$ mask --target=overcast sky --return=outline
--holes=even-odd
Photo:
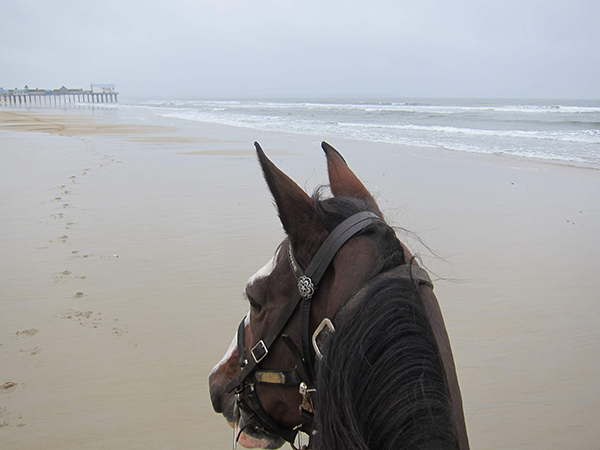
[[[104,0],[96,3],[84,0],[0,0],[0,87],[87,87],[91,82],[116,84],[122,98],[142,99],[149,98],[322,97],[347,96],[408,97],[478,97],[577,98],[600,99],[600,0],[317,0]]]

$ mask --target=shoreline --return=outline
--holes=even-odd
[[[115,134],[131,132],[138,134],[133,140],[138,142],[151,144],[160,143],[178,143],[200,144],[207,143],[206,138],[196,135],[196,129],[212,128],[226,130],[235,130],[232,134],[241,135],[246,134],[294,136],[302,138],[311,137],[318,139],[326,138],[336,141],[362,143],[366,146],[373,145],[384,145],[399,148],[409,148],[421,150],[424,155],[428,152],[448,152],[452,154],[462,154],[505,159],[518,162],[567,167],[578,169],[595,170],[600,170],[600,165],[581,161],[546,158],[534,156],[527,156],[501,152],[492,152],[461,150],[440,146],[417,146],[405,144],[335,136],[323,136],[319,134],[306,134],[301,132],[268,130],[246,126],[192,120],[152,114],[148,111],[144,111],[145,116],[142,123],[139,117],[127,116],[128,121],[136,120],[137,124],[132,128],[122,125],[93,123],[87,123],[94,126],[84,129],[81,123],[79,127],[67,117],[93,117],[88,113],[108,111],[119,112],[119,105],[82,105],[84,106],[58,109],[30,108],[0,108],[0,115],[5,114],[5,117],[24,115],[43,123],[46,113],[59,126],[63,125],[70,131],[65,132],[75,135],[79,133],[96,134]],[[146,134],[155,134],[159,129],[167,133],[174,128],[188,131],[187,136],[146,136]],[[17,124],[16,127],[26,131],[54,132],[47,130],[42,126],[38,129],[32,124]],[[0,117],[0,128],[10,128],[6,123],[6,119]],[[141,106],[124,103],[125,109],[135,109]],[[171,125],[166,127],[157,123],[170,121]],[[64,124],[56,117],[63,117]],[[101,121],[101,117],[94,118]],[[120,114],[125,112],[122,108]],[[13,123],[19,121],[12,119]]]
[[[253,141],[257,139],[276,164],[310,193],[327,180],[319,138],[128,114],[119,110],[17,113],[20,130],[4,126],[8,112],[0,109],[0,200],[4,214],[0,230],[7,240],[0,243],[0,393],[0,441],[11,448],[229,448],[232,434],[222,418],[212,412],[206,380],[212,366],[220,360],[247,308],[240,295],[247,278],[271,257],[283,234],[254,156]],[[595,273],[600,261],[599,171],[492,155],[369,143],[334,138],[330,140],[374,194],[390,223],[411,230],[437,253],[432,255],[415,237],[397,231],[437,277],[435,290],[442,308],[456,359],[472,448],[495,449],[498,441],[513,449],[544,449],[559,446],[589,450],[600,437],[594,419],[600,411],[599,361],[600,343],[598,292]],[[47,121],[40,129],[35,118]]]

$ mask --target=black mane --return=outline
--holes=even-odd
[[[318,450],[458,449],[451,402],[443,367],[436,342],[417,289],[411,280],[398,279],[391,282],[375,283],[370,295],[347,321],[339,326],[325,347],[324,358],[319,362],[316,380],[316,405],[314,448]],[[366,203],[356,199],[339,197],[321,200],[318,191],[314,198],[318,214],[329,231],[354,213],[370,209]],[[372,235],[381,252],[381,259],[375,273],[406,263],[401,245],[390,227],[382,223],[364,231]]]

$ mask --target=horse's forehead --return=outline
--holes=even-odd
[[[271,275],[277,265],[278,259],[280,252],[281,248],[278,248],[274,256],[261,268],[253,275],[249,279],[247,283],[248,286],[251,286],[259,280],[263,279]]]

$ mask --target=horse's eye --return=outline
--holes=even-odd
[[[246,293],[245,292],[245,296],[249,302],[250,305],[252,309],[255,313],[259,313],[261,311],[262,307],[262,305],[261,305],[254,300],[251,296]]]

